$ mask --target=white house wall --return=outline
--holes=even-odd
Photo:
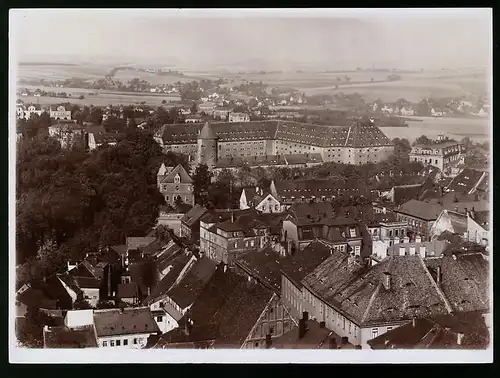
[[[106,348],[120,348],[137,349],[141,349],[145,347],[148,339],[150,335],[154,335],[151,333],[142,333],[144,334],[122,335],[116,336],[98,337],[98,346]],[[116,343],[119,339],[120,342],[120,346],[117,346]],[[111,341],[115,342],[114,343],[114,347],[111,346]],[[123,345],[125,340],[127,340],[127,345]],[[134,344],[134,339],[136,340],[136,344]],[[104,343],[108,344],[105,347]]]

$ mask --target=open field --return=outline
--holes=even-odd
[[[19,65],[16,72],[17,79],[32,79],[59,80],[64,80],[70,78],[78,78],[92,80],[102,79],[112,67],[101,65],[84,65],[86,66],[78,65]]]
[[[411,142],[420,136],[425,135],[431,138],[437,138],[438,135],[444,135],[451,138],[460,139],[466,136],[473,140],[480,141],[485,141],[491,139],[491,120],[487,117],[483,119],[475,118],[476,119],[464,118],[444,118],[422,117],[411,117],[420,120],[419,122],[412,121],[408,121],[409,127],[381,127],[381,130],[390,138],[407,138]]]
[[[44,105],[48,105],[68,102],[80,105],[108,106],[109,105],[133,105],[138,104],[144,101],[147,105],[154,106],[161,106],[163,99],[168,102],[180,100],[180,97],[176,96],[162,95],[156,95],[136,93],[125,94],[121,92],[99,92],[99,95],[89,95],[88,93],[84,93],[85,98],[81,100],[77,98],[79,95],[72,95],[72,97],[65,98],[24,96],[17,97],[26,103],[38,103]]]
[[[123,81],[121,82],[126,82],[136,78],[146,81],[154,85],[163,84],[173,84],[177,82],[181,82],[181,83],[193,81],[200,81],[203,77],[190,76],[171,75],[162,76],[147,72],[142,72],[130,70],[118,70],[112,79]]]

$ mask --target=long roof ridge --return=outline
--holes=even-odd
[[[369,302],[361,320],[361,323],[365,322],[366,318],[367,318],[373,304],[379,292],[382,285],[382,283],[380,279],[379,281],[376,290],[375,290],[370,298]],[[388,264],[387,270],[392,267],[393,262],[394,260],[392,259],[390,260],[389,260],[387,264]]]
[[[419,260],[423,268],[426,275],[437,292],[440,297],[443,301],[447,310],[450,314],[453,313],[453,309],[450,304],[443,291],[442,291],[434,280],[423,259],[419,256]]]

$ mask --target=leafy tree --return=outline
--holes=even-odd
[[[201,164],[196,167],[195,172],[193,176],[193,192],[195,199],[195,203],[202,205],[202,206],[207,204],[208,197],[211,179],[211,175],[208,168],[207,164]]]
[[[77,295],[77,298],[73,305],[73,308],[76,310],[82,310],[91,309],[92,307],[88,301],[83,297],[83,293],[81,292],[80,291]]]
[[[198,111],[198,107],[196,103],[197,102],[193,102],[192,106],[191,106],[190,110],[192,114],[196,114]]]
[[[162,100],[161,102],[163,105],[167,103],[166,100]]]
[[[411,146],[409,141],[405,138],[395,138],[391,141],[394,143],[394,154],[400,156],[408,156],[408,154],[411,150]]]
[[[54,319],[39,309],[37,308],[28,307],[23,326],[17,331],[17,338],[22,345],[29,348],[43,348],[43,330],[44,326],[54,326],[55,324]]]
[[[428,145],[433,143],[433,141],[426,136],[424,135],[422,135],[416,139],[414,144],[419,144]]]

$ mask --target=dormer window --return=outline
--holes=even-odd
[[[175,184],[179,184],[180,182],[180,176],[178,173],[174,178],[174,182]]]

